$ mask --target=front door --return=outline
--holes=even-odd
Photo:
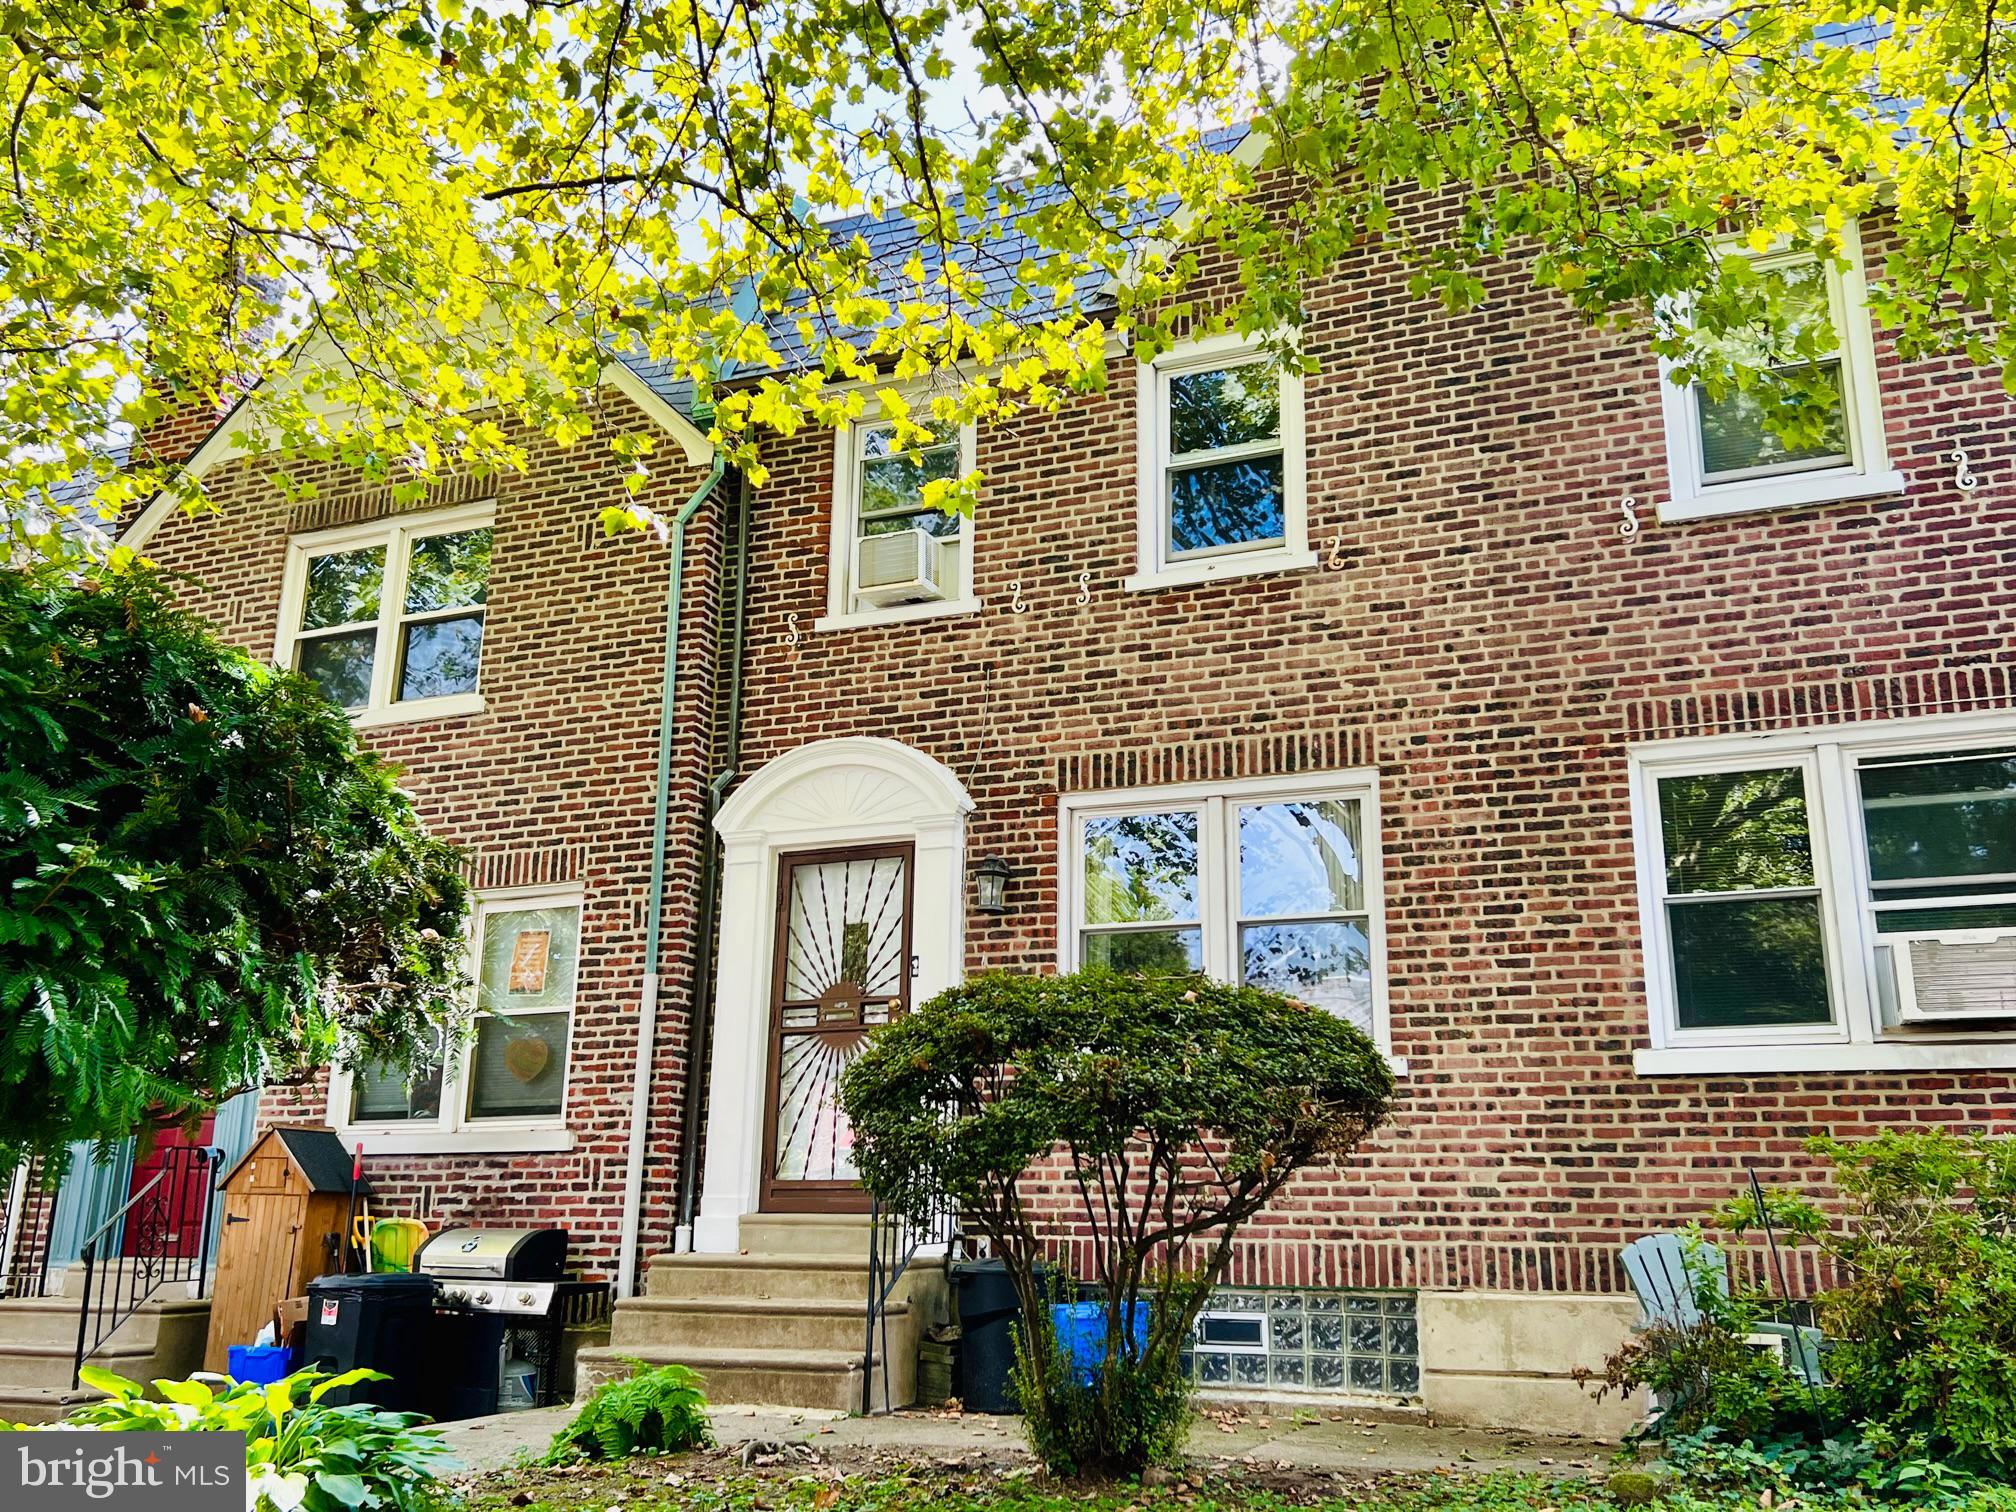
[[[208,1165],[188,1151],[213,1145],[216,1119],[214,1115],[204,1117],[193,1136],[175,1125],[157,1130],[151,1151],[134,1161],[126,1201],[142,1193],[157,1176],[167,1171],[153,1201],[143,1204],[144,1222],[127,1222],[122,1239],[122,1253],[143,1251],[157,1241],[167,1247],[162,1253],[177,1259],[195,1258],[194,1248],[203,1237],[204,1210],[211,1196]],[[139,1230],[157,1226],[158,1234],[143,1235]]]
[[[912,850],[905,843],[781,856],[771,1023],[770,1071],[765,1123],[762,1208],[774,1212],[865,1212],[867,1205],[852,1158],[852,1133],[837,1101],[840,1076],[871,1030],[908,1010],[912,959],[910,933]]]

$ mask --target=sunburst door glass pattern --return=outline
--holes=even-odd
[[[799,863],[790,872],[779,1023],[774,1180],[792,1182],[845,1182],[855,1179],[851,1132],[837,1102],[840,1074],[862,1046],[869,1029],[902,1012],[907,978],[906,861],[901,855]]]

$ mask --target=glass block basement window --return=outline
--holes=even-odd
[[[1198,1318],[1188,1361],[1198,1385],[1208,1388],[1332,1391],[1356,1395],[1416,1395],[1421,1388],[1415,1297],[1412,1293],[1223,1289],[1214,1292]]]

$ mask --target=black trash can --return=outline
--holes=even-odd
[[[309,1284],[304,1364],[331,1375],[362,1367],[384,1372],[390,1379],[362,1382],[330,1393],[322,1399],[333,1404],[367,1402],[388,1410],[427,1412],[438,1396],[430,1341],[436,1285],[431,1276],[403,1273],[322,1276]]]
[[[1020,1317],[1019,1300],[1004,1260],[988,1259],[955,1264],[950,1276],[957,1289],[961,1336],[960,1359],[962,1408],[969,1412],[1004,1414],[1020,1411],[1009,1375],[1015,1362],[1016,1332]],[[1039,1289],[1045,1284],[1040,1267],[1036,1278]]]

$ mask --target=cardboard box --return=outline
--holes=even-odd
[[[305,1330],[310,1299],[303,1296],[281,1300],[274,1311],[275,1342],[295,1351],[298,1359],[305,1345]]]

